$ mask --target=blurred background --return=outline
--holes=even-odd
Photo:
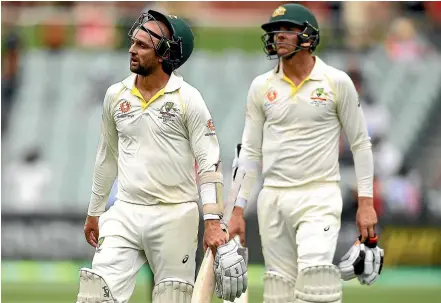
[[[109,86],[124,79],[129,73],[127,32],[141,12],[153,9],[185,17],[194,27],[196,49],[191,58],[179,71],[188,82],[200,90],[212,114],[221,146],[227,192],[229,186],[234,147],[241,140],[247,91],[254,77],[272,68],[277,62],[267,60],[262,48],[260,24],[264,23],[281,2],[78,2],[24,2],[1,2],[1,87],[2,179],[1,204],[2,302],[74,302],[78,285],[78,268],[89,265],[94,252],[83,237],[83,225],[89,200],[96,149],[99,137],[103,97]],[[403,302],[441,302],[441,124],[438,119],[441,115],[441,2],[302,2],[315,12],[320,24],[321,40],[317,53],[325,62],[348,73],[358,89],[373,145],[375,164],[375,206],[379,216],[378,232],[386,254],[384,271],[376,285],[368,289],[353,281],[345,284],[345,300],[361,302],[392,302],[399,299]],[[357,204],[356,182],[352,156],[343,133],[340,156],[344,208],[336,260],[349,248],[358,234],[354,223]],[[263,270],[256,214],[255,198],[260,188],[256,188],[247,212],[247,242],[250,249],[250,302],[262,302]],[[151,282],[151,274],[147,267],[140,272],[133,302],[146,302]],[[109,206],[114,199],[115,189],[109,200]]]

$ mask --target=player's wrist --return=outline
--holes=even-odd
[[[244,208],[243,208],[239,206],[235,206],[233,209],[233,216],[239,216],[243,217],[244,212]]]
[[[221,220],[219,219],[209,219],[204,221],[204,229],[205,231],[209,230],[213,228],[220,228],[221,224]]]
[[[241,197],[238,197],[235,202],[234,207],[235,208],[240,208],[244,210],[245,209],[247,204],[247,200]]]
[[[359,208],[368,207],[374,207],[374,204],[373,197],[361,196],[359,196],[358,199],[358,206]]]

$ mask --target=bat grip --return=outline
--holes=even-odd
[[[377,247],[378,241],[378,235],[376,234],[375,233],[374,237],[368,237],[363,244],[370,248],[374,248]],[[361,234],[358,238],[359,241],[361,241]]]

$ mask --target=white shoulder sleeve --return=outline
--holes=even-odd
[[[350,144],[351,150],[353,154],[358,187],[358,195],[365,197],[373,197],[373,179],[374,171],[373,158],[370,138],[368,135],[367,126],[356,89],[350,77],[344,72],[337,84],[337,109],[340,122]]]
[[[98,216],[104,213],[107,200],[110,194],[114,181],[117,176],[118,140],[118,136],[112,110],[112,103],[119,93],[120,92],[114,92],[114,87],[110,87],[107,91],[104,99],[100,139],[97,152],[93,176],[92,194],[91,195],[88,211],[88,216]]]

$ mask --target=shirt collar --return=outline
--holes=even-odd
[[[180,89],[183,83],[183,77],[180,75],[174,72],[173,71],[164,89],[165,94],[166,93],[170,93]],[[134,74],[132,74],[122,81],[122,83],[127,89],[132,90],[135,86],[136,77],[137,75],[133,73]]]
[[[319,80],[324,80],[325,71],[324,70],[326,64],[317,56],[315,56],[315,63],[313,68],[310,74],[307,78],[311,80],[316,80],[321,81]],[[280,60],[279,66],[276,66],[273,71],[276,77],[283,80],[284,74],[282,67],[282,63]]]

